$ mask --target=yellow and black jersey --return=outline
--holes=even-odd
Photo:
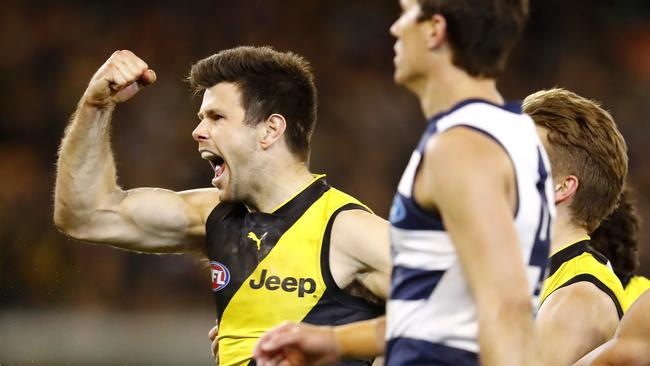
[[[219,364],[224,366],[237,365],[253,365],[252,351],[258,339],[269,329],[285,321],[293,321],[321,325],[338,325],[380,316],[384,311],[383,304],[374,304],[339,289],[331,275],[329,263],[329,244],[332,225],[337,213],[346,210],[369,210],[354,198],[331,187],[326,183],[323,176],[317,176],[309,185],[271,213],[249,212],[243,204],[219,204],[210,215],[206,224],[207,238],[207,251],[212,271],[212,284],[219,323]],[[342,363],[348,365],[370,365],[371,360],[355,360]]]
[[[606,257],[590,246],[588,238],[567,246],[553,254],[550,258],[550,269],[549,276],[544,282],[539,306],[541,307],[546,298],[559,289],[578,282],[588,282],[593,284],[610,297],[615,305],[620,319],[628,307],[622,284],[613,271]]]
[[[626,279],[623,283],[626,298],[628,305],[630,305],[643,294],[646,290],[650,289],[650,279],[643,276],[634,276]]]

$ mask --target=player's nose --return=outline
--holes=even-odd
[[[209,138],[209,133],[202,120],[196,127],[193,131],[192,134],[193,139],[198,142],[206,140]]]
[[[400,19],[397,19],[389,28],[391,35],[397,38],[398,37],[399,25]]]

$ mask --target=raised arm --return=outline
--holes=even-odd
[[[438,210],[453,242],[471,292],[476,302],[479,321],[479,334],[481,365],[529,365],[533,359],[533,320],[531,302],[525,269],[513,219],[516,202],[514,169],[508,156],[501,146],[483,134],[466,128],[459,127],[451,129],[431,140],[426,149],[423,164],[416,182],[415,198],[422,207]]]
[[[210,210],[218,203],[218,193],[213,189],[194,190],[179,193],[159,188],[141,188],[130,190],[122,190],[117,183],[117,175],[110,140],[110,130],[112,113],[116,105],[129,99],[145,86],[154,82],[157,76],[143,61],[131,52],[125,50],[115,52],[99,69],[92,78],[65,132],[59,152],[54,203],[54,223],[61,231],[73,238],[93,243],[110,245],[131,250],[160,253],[199,250],[200,239],[205,235],[204,225]]]

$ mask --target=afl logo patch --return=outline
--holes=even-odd
[[[210,262],[211,267],[212,283],[212,291],[216,292],[221,290],[228,284],[230,279],[230,275],[229,271],[226,266],[220,263],[215,261]]]

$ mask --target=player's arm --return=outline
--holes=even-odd
[[[650,350],[648,346],[649,339],[629,339],[615,338],[600,346],[578,361],[572,366],[650,366]]]
[[[381,317],[333,327],[335,346],[339,353],[339,359],[371,359],[383,355],[385,351],[385,340],[386,318],[383,316]]]
[[[596,349],[578,361],[574,366],[650,366],[650,333],[650,291],[646,291],[638,300],[634,302],[625,315],[620,323],[616,334],[614,338]]]
[[[59,229],[73,238],[94,243],[111,245],[126,249],[148,252],[181,252],[200,248],[198,238],[204,235],[204,224],[208,214],[218,201],[218,194],[211,189],[189,191],[179,193],[157,188],[142,188],[123,191],[117,184],[116,168],[110,143],[111,116],[116,104],[126,101],[138,92],[142,87],[155,81],[155,73],[149,69],[146,63],[129,51],[116,51],[92,78],[65,133],[59,152],[54,202],[54,222]]]
[[[618,317],[616,307],[611,298],[589,282],[579,282],[568,286],[558,289],[547,298],[539,310],[535,321],[538,334],[538,355],[544,365],[571,365],[583,356],[608,340],[614,335],[618,322]]]
[[[342,359],[360,359],[377,357],[384,353],[385,345],[384,337],[385,331],[385,316],[375,319],[367,320],[339,326],[315,326],[302,323],[286,323],[279,326],[266,333],[259,341],[254,350],[254,356],[259,366],[289,365],[293,366],[316,365],[328,365]]]
[[[331,240],[330,266],[335,279],[339,284],[347,282],[343,277],[347,277],[359,280],[364,286],[376,296],[382,299],[387,299],[390,283],[390,274],[391,268],[389,242],[389,226],[387,221],[377,215],[361,210],[342,211],[335,219],[332,229]]]
[[[415,199],[421,206],[438,211],[453,242],[470,289],[476,302],[479,321],[480,356],[482,365],[529,365],[532,359],[532,347],[533,321],[529,288],[513,219],[516,202],[514,169],[508,156],[501,146],[485,135],[467,128],[457,127],[443,133],[429,142],[426,148],[423,164],[416,181]]]

